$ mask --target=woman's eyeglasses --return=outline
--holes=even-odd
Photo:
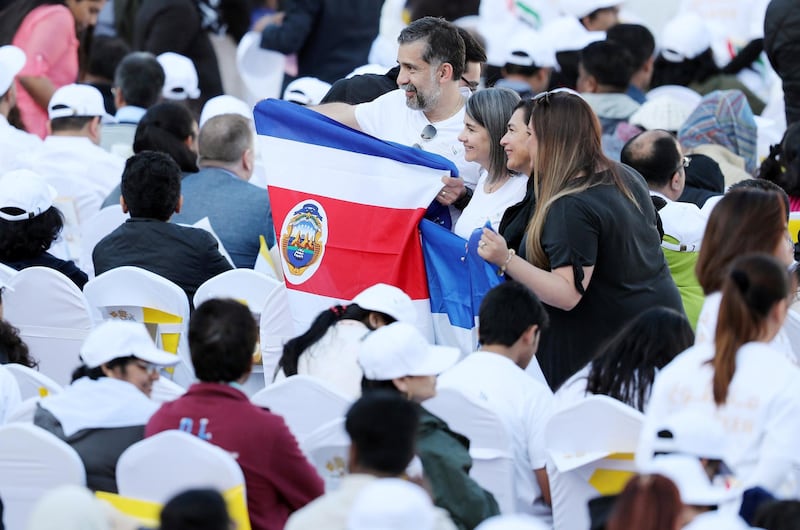
[[[479,81],[470,81],[463,76],[462,75],[461,80],[464,84],[472,93],[476,92],[479,86]]]

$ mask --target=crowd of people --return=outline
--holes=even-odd
[[[29,420],[75,449],[86,470],[86,488],[60,487],[45,494],[31,513],[27,528],[135,528],[142,524],[107,507],[89,492],[117,493],[116,463],[128,448],[167,429],[186,431],[233,454],[244,476],[247,512],[252,529],[518,530],[595,528],[648,530],[794,529],[800,516],[800,343],[800,317],[796,316],[800,155],[797,46],[800,19],[789,1],[734,2],[685,0],[657,35],[617,0],[363,1],[161,0],[0,0],[0,427],[22,409],[20,387],[6,364],[19,364],[48,373],[12,322],[3,321],[2,295],[22,268],[48,267],[82,290],[93,277],[123,266],[141,267],[179,286],[192,309],[186,333],[195,382],[168,401],[154,400],[153,386],[183,360],[157,346],[144,324],[111,320],[96,324],[83,343],[71,385],[35,401]],[[270,160],[259,151],[251,100],[281,94],[259,93],[258,62],[240,60],[245,53],[265,59],[278,53],[282,97],[380,140],[445,157],[458,172],[443,177],[427,215],[475,246],[477,253],[503,280],[479,298],[477,342],[468,354],[428,336],[415,302],[400,288],[380,282],[310,318],[311,325],[286,341],[266,384],[308,376],[350,403],[342,422],[350,441],[346,474],[331,488],[303,451],[303,439],[281,415],[255,405],[247,394],[260,334],[250,308],[230,298],[193,302],[200,285],[234,268],[259,269],[281,242],[281,219],[274,219],[267,188]],[[636,435],[602,448],[628,462],[620,482],[587,498],[567,480],[548,426],[596,397],[605,396],[638,425]],[[509,441],[513,498],[508,499],[474,473],[469,436],[427,408],[440,389],[456,393],[500,422]],[[221,492],[198,485],[164,503],[159,528],[226,530],[234,524]],[[112,216],[119,221],[95,241],[85,235]],[[594,433],[575,423],[573,435],[589,449]],[[580,498],[576,514],[562,502]],[[280,267],[265,266],[280,280]]]

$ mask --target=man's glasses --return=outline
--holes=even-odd
[[[685,169],[689,167],[690,161],[689,157],[685,156],[682,156],[680,161],[677,167],[676,166],[675,172],[679,171],[682,167]]]
[[[438,130],[431,124],[427,124],[423,129],[420,134],[421,141],[426,142],[431,140],[436,137]],[[422,149],[422,145],[420,143],[416,143],[411,146],[418,149]]]
[[[464,84],[472,93],[476,92],[479,86],[479,81],[472,81],[468,80],[463,76],[462,75],[461,80]]]

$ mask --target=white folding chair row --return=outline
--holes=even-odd
[[[338,488],[342,479],[347,472],[349,463],[350,438],[345,429],[345,419],[341,417],[326,422],[306,436],[301,445],[301,449],[323,479],[325,483],[325,491],[332,491]]]
[[[56,394],[62,391],[63,387],[49,377],[31,368],[15,363],[9,363],[3,366],[14,376],[19,386],[22,400],[34,397],[44,397],[50,394]]]

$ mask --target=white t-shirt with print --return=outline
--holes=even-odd
[[[454,233],[465,239],[469,238],[474,229],[485,226],[486,221],[490,222],[494,231],[498,231],[499,225],[503,215],[507,208],[521,201],[525,196],[528,179],[526,175],[511,176],[502,186],[491,193],[487,193],[484,189],[489,173],[483,172],[474,191],[473,197],[461,214],[453,229]]]

